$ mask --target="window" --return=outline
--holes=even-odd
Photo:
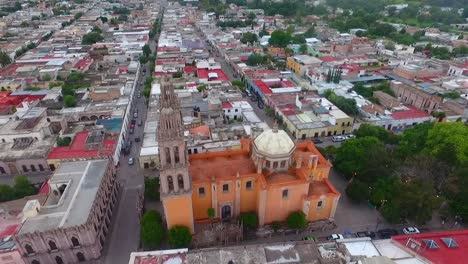
[[[247,181],[246,184],[246,188],[247,190],[251,190],[253,186],[253,182],[251,181]]]
[[[235,112],[238,112],[238,109],[235,109]]]
[[[44,168],[42,164],[39,164],[38,166],[40,171],[44,171]]]
[[[179,147],[175,146],[177,147],[174,147],[174,153],[175,159],[175,163],[179,163],[180,159],[179,154]]]
[[[50,250],[54,251],[52,250],[56,250],[58,249],[55,242],[51,240],[48,242],[48,243]]]
[[[322,208],[323,206],[323,201],[318,201],[317,206],[317,208]]]
[[[229,184],[223,184],[223,192],[229,192]]]
[[[184,180],[182,175],[178,175],[178,188],[180,189],[184,189]]]
[[[232,112],[230,111],[232,110],[228,109],[228,113]]]
[[[79,241],[76,237],[72,237],[71,240],[73,247],[79,247],[80,245]]]
[[[286,189],[282,191],[282,197],[283,199],[287,199],[289,194],[288,191],[288,189]]]
[[[79,252],[76,254],[76,255],[79,262],[83,262],[86,261],[86,260],[83,253]]]
[[[199,187],[198,192],[200,197],[201,195],[201,197],[204,196],[205,196],[205,188],[203,187]]]
[[[64,263],[63,259],[59,256],[56,256],[55,259],[56,263],[59,264],[64,264]]]
[[[34,165],[30,165],[31,169],[32,172],[36,172],[36,169]]]
[[[266,164],[265,166],[269,168],[270,166],[270,161],[268,160],[267,159]]]
[[[350,122],[347,122],[347,126],[350,126]]]
[[[194,154],[197,154],[198,153],[198,149],[195,148],[194,150]]]
[[[188,153],[189,155],[192,154],[192,150],[190,149],[188,149]]]
[[[28,169],[26,165],[22,165],[22,168],[24,172],[28,172]]]
[[[276,162],[273,162],[273,167],[275,170],[278,166],[278,162],[274,161]]]
[[[5,139],[2,139],[2,143],[6,143]]]
[[[28,254],[34,254],[35,252],[32,247],[31,245],[27,244],[25,246],[25,250],[27,253]]]
[[[449,237],[450,238],[441,238],[441,239],[448,248],[457,248],[458,246],[458,245],[454,239]]]
[[[282,168],[286,167],[286,161],[284,160],[280,162],[280,168]]]
[[[174,189],[174,185],[172,176],[168,176],[167,179],[168,185],[168,189],[169,191],[173,191]]]
[[[0,167],[0,172],[1,174],[5,174],[6,172],[4,168],[2,167]]]
[[[436,249],[440,248],[436,242],[434,240],[430,239],[423,239],[424,244],[425,242],[426,248],[432,249]]]
[[[40,264],[40,262],[36,260],[32,260],[31,264]]]
[[[165,149],[166,161],[167,164],[171,164],[171,161],[170,150],[167,146]]]

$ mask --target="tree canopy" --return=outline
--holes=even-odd
[[[143,216],[141,222],[141,240],[145,248],[150,249],[154,249],[158,247],[161,243],[164,237],[164,229],[162,223],[161,217],[159,213],[155,211],[147,211]]]
[[[294,212],[293,212],[288,216],[286,221],[289,228],[296,229],[303,229],[307,226],[307,222],[306,215],[301,211],[296,211]]]
[[[32,185],[26,176],[18,176],[14,178],[14,183],[13,187],[8,185],[2,184],[0,184],[0,202],[4,202],[19,199],[28,196],[36,194],[37,191]]]
[[[250,43],[248,44],[253,44],[258,41],[258,37],[255,33],[247,32],[245,33],[243,33],[241,38],[240,41],[245,44]]]
[[[271,36],[269,40],[269,44],[273,46],[282,47],[284,48],[285,47],[291,42],[292,38],[291,34],[287,32],[279,30],[276,30],[271,33]]]
[[[192,236],[188,227],[184,226],[173,226],[169,231],[168,236],[169,244],[174,248],[185,248],[189,246],[191,242],[192,238]]]
[[[93,32],[95,31],[88,33],[83,36],[82,40],[82,44],[85,45],[91,45],[100,41],[104,40],[104,37],[98,32]]]

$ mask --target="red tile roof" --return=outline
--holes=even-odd
[[[186,73],[193,74],[195,72],[196,68],[195,66],[185,66],[184,68],[184,72]]]
[[[8,236],[14,235],[15,234],[17,230],[20,225],[18,224],[13,224],[15,225],[10,225],[6,226],[2,231],[1,229],[0,235],[0,239],[4,238]]]
[[[391,114],[391,117],[395,119],[409,119],[420,118],[429,117],[431,116],[427,113],[418,109],[415,107],[410,105],[406,105],[406,107],[410,110],[397,111]]]
[[[80,59],[74,66],[74,68],[80,70],[84,70],[88,69],[89,65],[91,65],[94,60],[92,59]]]
[[[340,59],[337,58],[333,56],[323,56],[319,57],[319,59],[325,62],[339,61]]]
[[[216,69],[210,70],[202,68],[201,68],[199,69],[198,70],[198,78],[201,79],[208,79],[208,74],[211,73],[216,73],[218,76],[218,78],[209,80],[212,81],[227,81],[229,80],[227,76],[225,74],[222,69]]]
[[[84,131],[76,134],[70,146],[61,147],[57,147],[51,150],[48,156],[48,159],[59,159],[82,158],[88,158],[102,156],[112,156],[117,143],[117,139],[104,139],[100,148],[90,150],[86,149],[86,142],[89,132],[90,131]]]
[[[224,102],[222,106],[223,109],[229,109],[233,108],[232,104],[229,102]]]
[[[425,233],[414,235],[404,235],[392,237],[392,240],[396,241],[409,250],[412,250],[407,244],[409,238],[411,238],[422,244],[422,250],[413,250],[415,253],[420,255],[435,264],[466,264],[467,262],[466,254],[468,251],[468,230],[460,230],[458,231],[437,232],[431,233]],[[450,248],[442,241],[442,238],[452,238],[458,246]],[[440,247],[431,249],[426,247],[424,240],[432,240]]]

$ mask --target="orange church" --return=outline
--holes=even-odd
[[[160,116],[158,128],[159,152],[161,163],[160,179],[161,185],[161,196],[168,228],[177,225],[184,225],[194,231],[194,223],[208,219],[207,210],[213,207],[216,217],[224,220],[237,217],[240,213],[253,211],[257,213],[260,225],[268,224],[277,221],[284,221],[291,212],[302,210],[310,221],[333,218],[340,196],[328,179],[329,171],[332,165],[322,156],[312,142],[308,141],[295,144],[285,131],[274,128],[263,132],[253,139],[242,139],[242,148],[238,150],[231,150],[188,155],[184,139],[184,132],[179,102],[171,84],[165,83],[162,87],[159,104]]]

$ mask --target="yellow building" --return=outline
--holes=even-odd
[[[307,55],[296,55],[287,58],[286,67],[300,76],[304,76],[307,70],[308,69],[314,67],[318,67],[321,65],[322,61],[319,59],[315,57]]]
[[[188,156],[187,148],[184,139],[184,132],[179,103],[174,94],[172,85],[166,84],[162,87],[160,101],[160,116],[158,132],[159,149],[161,164],[160,178],[161,186],[161,195],[168,228],[178,225],[188,226],[194,233],[194,222],[204,222],[208,220],[208,208],[214,208],[215,217],[224,220],[238,217],[243,212],[256,212],[260,225],[267,224],[277,221],[284,221],[291,212],[303,211],[308,221],[312,221],[334,217],[340,195],[328,180],[331,165],[320,153],[311,141],[295,144],[285,131],[274,128],[263,132],[254,139],[241,139],[242,149],[195,154]]]
[[[289,132],[296,138],[304,139],[345,134],[351,133],[353,129],[354,118],[349,116],[326,99],[318,96],[314,93],[308,93],[280,95],[272,95],[268,98],[274,107],[276,113],[283,122]]]

